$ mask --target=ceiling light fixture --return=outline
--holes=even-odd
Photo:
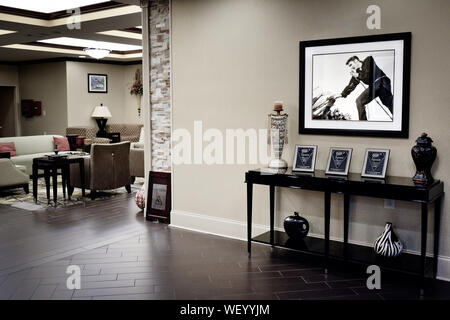
[[[43,40],[38,40],[38,42],[68,46],[72,46],[84,48],[91,48],[108,49],[112,51],[120,51],[141,50],[142,46],[126,44],[118,42],[114,42],[100,41],[84,39],[68,37],[59,37],[55,38]]]
[[[91,48],[86,48],[85,47],[84,52],[91,57],[96,59],[100,59],[104,58],[109,55],[111,51],[109,49]]]

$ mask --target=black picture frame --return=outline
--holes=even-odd
[[[397,33],[377,35],[351,37],[330,39],[304,41],[300,41],[299,64],[299,134],[339,135],[340,136],[365,136],[378,137],[409,138],[410,88],[411,41],[411,32],[405,32],[403,33]],[[360,129],[348,129],[320,127],[312,127],[306,124],[305,103],[305,82],[313,79],[305,79],[305,69],[306,49],[312,47],[319,47],[340,45],[353,44],[375,43],[385,41],[401,41],[403,45],[402,65],[401,98],[401,122],[400,128],[396,130],[388,130],[370,129],[366,130]],[[394,88],[394,95],[397,88]]]
[[[170,223],[171,201],[171,172],[163,172],[149,171],[149,178],[147,199],[146,220],[151,220],[155,219],[162,222]],[[154,197],[154,195],[160,198],[158,199]],[[155,201],[159,200],[159,202]]]
[[[296,145],[294,151],[294,157],[292,167],[292,171],[299,172],[314,172],[317,154],[317,149],[318,149],[317,145]],[[313,152],[307,155],[310,159],[307,166],[298,166],[299,152],[306,149]]]
[[[366,150],[364,159],[361,173],[361,177],[367,178],[384,179],[385,179],[386,175],[387,168],[388,166],[390,153],[390,149],[368,148]],[[382,167],[380,167],[380,162],[377,166],[377,168],[373,168],[372,172],[368,169],[369,162],[370,158],[370,152],[375,153],[384,153]]]
[[[108,78],[107,74],[94,74],[88,73],[87,81],[88,87],[88,92],[91,93],[108,93]],[[92,83],[92,82],[95,78],[96,77],[102,79],[104,79],[104,89],[101,89],[101,90],[93,88]]]
[[[330,175],[332,175],[347,176],[349,171],[352,155],[353,149],[351,148],[331,147],[329,153],[325,174]],[[336,168],[336,166],[335,161],[331,161],[336,158],[335,157],[335,152],[346,152],[347,154],[345,161],[344,171],[342,171],[338,169],[342,167],[339,163]]]

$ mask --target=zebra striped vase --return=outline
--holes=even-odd
[[[378,237],[374,243],[374,249],[376,254],[381,255],[387,257],[394,257],[399,256],[403,248],[403,245],[395,234],[393,230],[392,223],[388,222],[387,221],[384,232]]]

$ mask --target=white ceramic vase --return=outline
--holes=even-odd
[[[281,114],[281,111],[277,111],[277,114],[270,114],[269,116],[270,136],[273,153],[273,158],[269,163],[269,168],[276,168],[274,169],[283,168],[287,168],[287,162],[282,159],[282,155],[284,146],[287,141],[287,124],[288,114]]]

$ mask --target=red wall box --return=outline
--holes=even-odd
[[[41,116],[42,112],[42,102],[40,101],[34,101],[33,104],[33,116]]]
[[[33,103],[34,101],[30,99],[25,99],[21,100],[21,106],[22,116],[28,117],[32,117],[33,115]]]

